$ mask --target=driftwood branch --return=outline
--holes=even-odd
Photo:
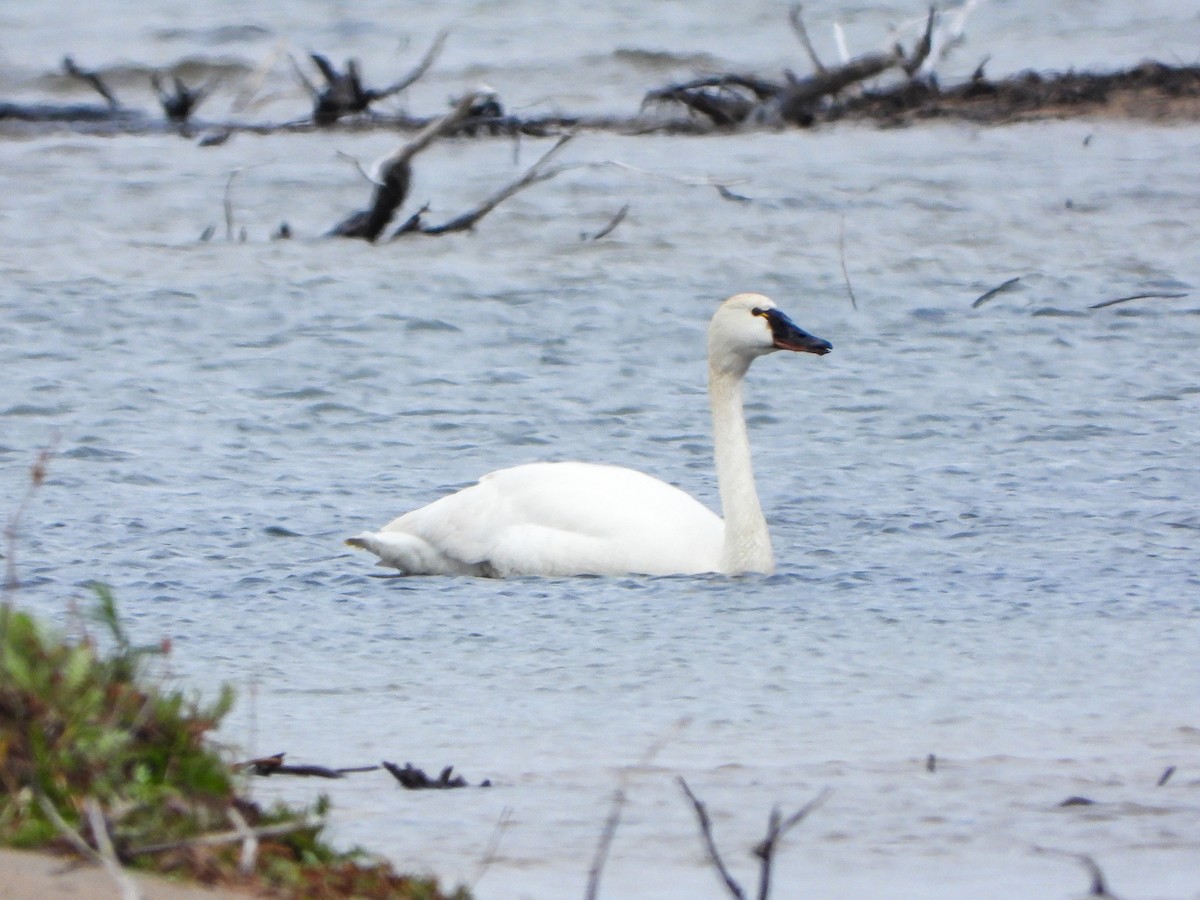
[[[438,33],[426,54],[413,70],[385,89],[371,89],[364,85],[356,59],[348,59],[344,73],[340,71],[325,57],[317,53],[310,53],[310,58],[325,80],[325,89],[318,90],[292,62],[314,102],[312,118],[317,126],[330,126],[344,116],[366,112],[372,103],[401,92],[421,78],[433,64],[443,48],[448,32],[444,30]]]
[[[472,229],[477,222],[494,209],[502,202],[527,187],[554,177],[561,172],[562,168],[546,170],[545,166],[560,149],[573,138],[572,134],[561,136],[554,145],[518,179],[499,190],[473,209],[441,225],[420,227],[421,233],[435,235]]]
[[[817,56],[802,19],[802,4],[796,3],[789,9],[789,23],[804,47],[816,72],[825,72],[826,68]]]
[[[626,768],[621,770],[617,788],[614,792],[609,814],[607,818],[590,867],[585,900],[596,900],[599,894],[600,878],[610,850],[627,796],[626,791],[632,771]],[[648,747],[639,762],[639,767],[649,766],[667,744],[681,731],[691,723],[690,717],[683,717],[662,733],[656,741]]]
[[[133,856],[160,853],[187,847],[214,846],[241,841],[245,842],[247,838],[247,829],[238,827],[230,831],[211,833],[181,840],[151,844],[126,849],[126,855]],[[326,820],[316,817],[310,817],[302,820],[248,829],[255,839],[279,836],[299,831],[320,829],[324,826]]]
[[[858,310],[856,297],[850,279],[845,257],[845,217],[843,216],[840,221],[838,246],[839,252],[839,260],[848,295],[851,301],[853,309]]]
[[[373,242],[380,236],[406,198],[411,181],[411,160],[440,137],[451,131],[467,117],[477,95],[468,94],[447,114],[429,124],[410,141],[384,159],[377,165],[370,208],[352,214],[333,228],[327,236],[358,238]]]
[[[824,789],[814,799],[785,819],[776,807],[770,812],[767,834],[754,848],[753,853],[760,861],[760,874],[757,900],[768,900],[770,892],[772,867],[778,845],[789,831],[825,802],[831,794],[830,789]],[[736,900],[745,900],[746,893],[729,871],[719,853],[712,830],[712,824],[706,806],[692,791],[683,778],[679,777],[678,782],[689,800],[696,815],[707,855],[729,893]]]
[[[179,123],[185,123],[211,92],[216,83],[215,78],[195,89],[188,88],[179,77],[173,77],[171,89],[164,88],[160,75],[156,72],[151,74],[151,84],[168,120]]]
[[[423,77],[439,56],[449,35],[449,30],[442,30],[436,36],[433,42],[420,62],[406,75],[390,86],[381,90],[372,92],[372,100],[379,100],[391,96],[404,90]]]
[[[105,99],[110,109],[114,112],[120,108],[120,104],[115,95],[107,86],[97,72],[81,70],[71,56],[63,58],[63,67],[66,75],[83,80]]]
[[[99,804],[91,797],[85,799],[85,807],[91,829],[99,849],[93,847],[73,828],[64,820],[50,800],[39,791],[36,795],[37,803],[51,823],[76,851],[90,861],[103,867],[120,889],[123,900],[140,900],[141,894],[136,884],[121,865],[112,846]]]
[[[1138,294],[1107,300],[1089,306],[1089,309],[1099,309],[1131,301],[1143,299],[1180,299],[1188,296],[1188,293],[1142,293]]]
[[[712,832],[712,824],[705,805],[692,791],[684,779],[679,777],[678,782],[691,803],[697,818],[708,859],[715,867],[722,881],[732,896],[738,900],[745,900],[745,893],[726,867],[721,857]]]
[[[1021,280],[1019,276],[1008,279],[995,287],[986,291],[975,299],[971,305],[971,309],[976,309],[991,299],[998,295],[1014,288]]]
[[[1109,900],[1118,900],[1117,896],[1110,892],[1103,871],[1092,857],[1086,854],[1034,846],[1034,852],[1042,854],[1060,856],[1076,860],[1085,868],[1089,875],[1090,881],[1088,896],[1102,898]]]
[[[452,776],[454,766],[445,766],[436,779],[431,778],[421,769],[414,767],[411,763],[407,763],[402,767],[387,761],[382,761],[382,767],[392,774],[401,785],[409,790],[430,789],[448,789],[468,787],[468,782],[461,776]],[[491,781],[486,779],[478,786],[483,787],[491,787]]]
[[[630,203],[625,203],[603,228],[591,235],[585,234],[581,236],[585,239],[595,241],[600,239],[611,233],[624,219],[630,208]]]

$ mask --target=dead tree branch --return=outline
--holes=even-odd
[[[551,179],[561,172],[562,168],[546,170],[545,165],[574,135],[568,134],[562,136],[545,154],[518,179],[497,191],[475,208],[441,225],[436,226],[420,227],[421,233],[435,235],[472,229],[477,222],[494,209],[502,202],[520,191],[534,184]]]
[[[370,208],[352,214],[333,228],[327,236],[358,238],[373,242],[380,236],[406,198],[411,181],[411,160],[440,137],[451,131],[467,116],[478,95],[468,94],[446,115],[430,123],[410,141],[378,164]]]
[[[994,297],[1012,289],[1020,282],[1020,275],[1009,279],[983,293],[972,302],[971,308],[976,309]]]
[[[789,23],[806,50],[815,70],[822,73],[827,70],[818,57],[812,44],[802,18],[802,4],[796,3],[789,9]]]
[[[603,228],[591,235],[584,233],[581,238],[588,240],[596,241],[610,234],[624,219],[630,208],[630,203],[625,203]]]
[[[83,80],[105,99],[111,111],[120,110],[120,104],[115,95],[107,86],[97,72],[82,70],[77,66],[72,57],[68,56],[63,59],[63,68],[67,75]]]
[[[787,833],[827,800],[831,793],[830,789],[824,789],[812,800],[787,818],[783,818],[777,807],[773,809],[769,818],[767,835],[754,847],[753,854],[760,859],[760,876],[757,900],[768,900],[771,882],[771,874],[775,853],[780,842]],[[712,824],[705,805],[692,791],[683,778],[679,777],[678,782],[691,803],[697,818],[707,855],[730,894],[736,900],[746,900],[746,895],[742,887],[732,876],[721,857],[712,832]]]
[[[171,90],[165,89],[157,72],[151,74],[151,83],[157,98],[168,120],[178,123],[186,123],[192,114],[209,95],[216,83],[215,79],[195,89],[189,89],[179,77],[173,77]]]
[[[345,72],[339,72],[327,58],[317,53],[310,53],[310,58],[317,67],[325,81],[325,89],[317,90],[296,67],[298,73],[314,101],[313,122],[319,126],[330,126],[344,116],[365,112],[372,103],[401,92],[421,78],[433,64],[443,48],[448,32],[440,31],[431,46],[417,66],[401,79],[384,89],[372,89],[365,86],[360,75],[357,60],[351,59],[347,61]]]

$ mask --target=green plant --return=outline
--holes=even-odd
[[[88,834],[91,846],[100,846],[86,815],[89,804],[99,804],[118,860],[131,866],[177,873],[209,883],[241,883],[284,896],[321,897],[467,898],[466,891],[443,895],[435,882],[398,875],[386,864],[366,861],[361,851],[339,852],[320,840],[320,819],[328,806],[322,799],[310,809],[274,808],[266,811],[238,796],[236,775],[206,739],[232,706],[233,694],[226,688],[211,704],[159,686],[148,674],[149,661],[169,651],[166,645],[135,645],[124,630],[110,589],[96,585],[97,606],[93,617],[107,628],[113,649],[101,654],[90,635],[73,642],[45,632],[33,617],[6,604],[0,627],[0,845],[67,850]],[[212,835],[232,828],[259,832],[257,850],[247,867],[239,840],[213,840]]]

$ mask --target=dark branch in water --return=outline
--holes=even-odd
[[[591,235],[583,234],[582,238],[594,241],[600,239],[611,233],[624,219],[629,211],[630,203],[625,203],[605,226],[595,233]]]
[[[753,854],[760,859],[760,872],[758,900],[767,900],[770,892],[771,871],[775,854],[780,842],[787,833],[827,800],[832,792],[825,788],[814,799],[785,819],[776,807],[769,816],[767,836],[754,847]],[[738,900],[745,900],[746,894],[738,882],[734,879],[720,856],[712,831],[712,824],[705,805],[692,791],[683,778],[679,776],[677,780],[690,802],[696,815],[708,857],[731,896]]]
[[[1117,896],[1110,892],[1103,872],[1093,858],[1089,855],[1049,848],[1035,846],[1033,851],[1043,854],[1060,856],[1076,860],[1088,871],[1090,878],[1088,896],[1104,898],[1108,900],[1118,900]]]
[[[1090,309],[1099,309],[1135,300],[1146,299],[1178,299],[1187,297],[1188,293],[1143,293],[1102,301],[1087,307]]]
[[[381,767],[376,765],[354,767],[332,768],[315,765],[288,765],[284,763],[285,752],[270,756],[257,758],[238,764],[238,768],[250,769],[254,774],[265,777],[275,775],[288,775],[304,777],[318,777],[332,779],[341,778],[348,774],[376,771]]]
[[[437,779],[432,779],[421,769],[413,767],[411,763],[405,763],[403,768],[387,761],[383,761],[382,766],[396,778],[404,788],[412,790],[423,789],[445,789],[460,788],[470,786],[462,776],[452,776],[453,766],[446,766],[441,772]],[[491,787],[490,781],[485,779],[479,786],[484,787]]]
[[[1174,765],[1166,767],[1156,784],[1156,786],[1160,787],[1164,786],[1176,771],[1176,767]]]
[[[313,122],[319,126],[330,126],[345,116],[365,112],[371,104],[401,92],[421,78],[433,64],[443,47],[449,32],[441,31],[436,37],[432,45],[415,68],[393,84],[383,89],[372,89],[365,86],[360,75],[357,60],[351,59],[347,61],[345,72],[339,72],[327,58],[317,53],[310,53],[310,57],[325,81],[325,89],[318,90],[296,66],[297,73],[314,102]]]
[[[1020,277],[1018,276],[1009,279],[983,293],[973,301],[971,308],[974,309],[979,307],[991,299],[998,295],[1014,288],[1020,281]]]
[[[845,259],[845,217],[843,216],[840,222],[839,235],[839,258],[842,272],[850,300],[854,309],[858,309],[856,297],[850,279]]]
[[[82,70],[77,66],[72,57],[68,56],[63,59],[63,68],[67,75],[83,80],[105,99],[109,106],[110,110],[115,111],[120,108],[120,104],[115,95],[107,86],[97,72]]]
[[[152,73],[151,84],[168,120],[179,123],[185,123],[191,115],[209,95],[215,85],[215,79],[196,89],[189,89],[179,77],[173,77],[171,90],[165,89],[158,73]]]
[[[440,137],[452,131],[467,115],[478,95],[470,94],[460,100],[453,110],[429,124],[410,141],[379,163],[370,207],[350,215],[331,230],[327,236],[358,238],[373,242],[380,236],[406,198],[411,180],[411,160]]]
[[[821,73],[825,72],[826,68],[818,57],[812,44],[802,18],[802,4],[796,3],[789,9],[789,23],[804,47],[815,70]]]
[[[473,209],[441,225],[435,226],[422,226],[418,223],[411,227],[409,222],[396,234],[407,233],[404,229],[431,235],[436,235],[472,229],[475,224],[502,202],[527,187],[552,178],[563,171],[562,167],[544,171],[545,164],[574,136],[569,134],[563,136],[532,166],[518,179],[502,188]]]

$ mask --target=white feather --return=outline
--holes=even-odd
[[[577,462],[535,463],[492,472],[476,484],[399,517],[376,532],[364,532],[346,542],[378,555],[380,564],[411,574],[503,577],[520,575],[639,574],[654,575],[773,570],[769,536],[755,491],[741,402],[741,381],[753,358],[778,349],[764,313],[775,305],[762,295],[742,294],[729,299],[718,310],[709,329],[709,373],[718,477],[728,528],[721,518],[679,489],[638,471],[616,466]]]

